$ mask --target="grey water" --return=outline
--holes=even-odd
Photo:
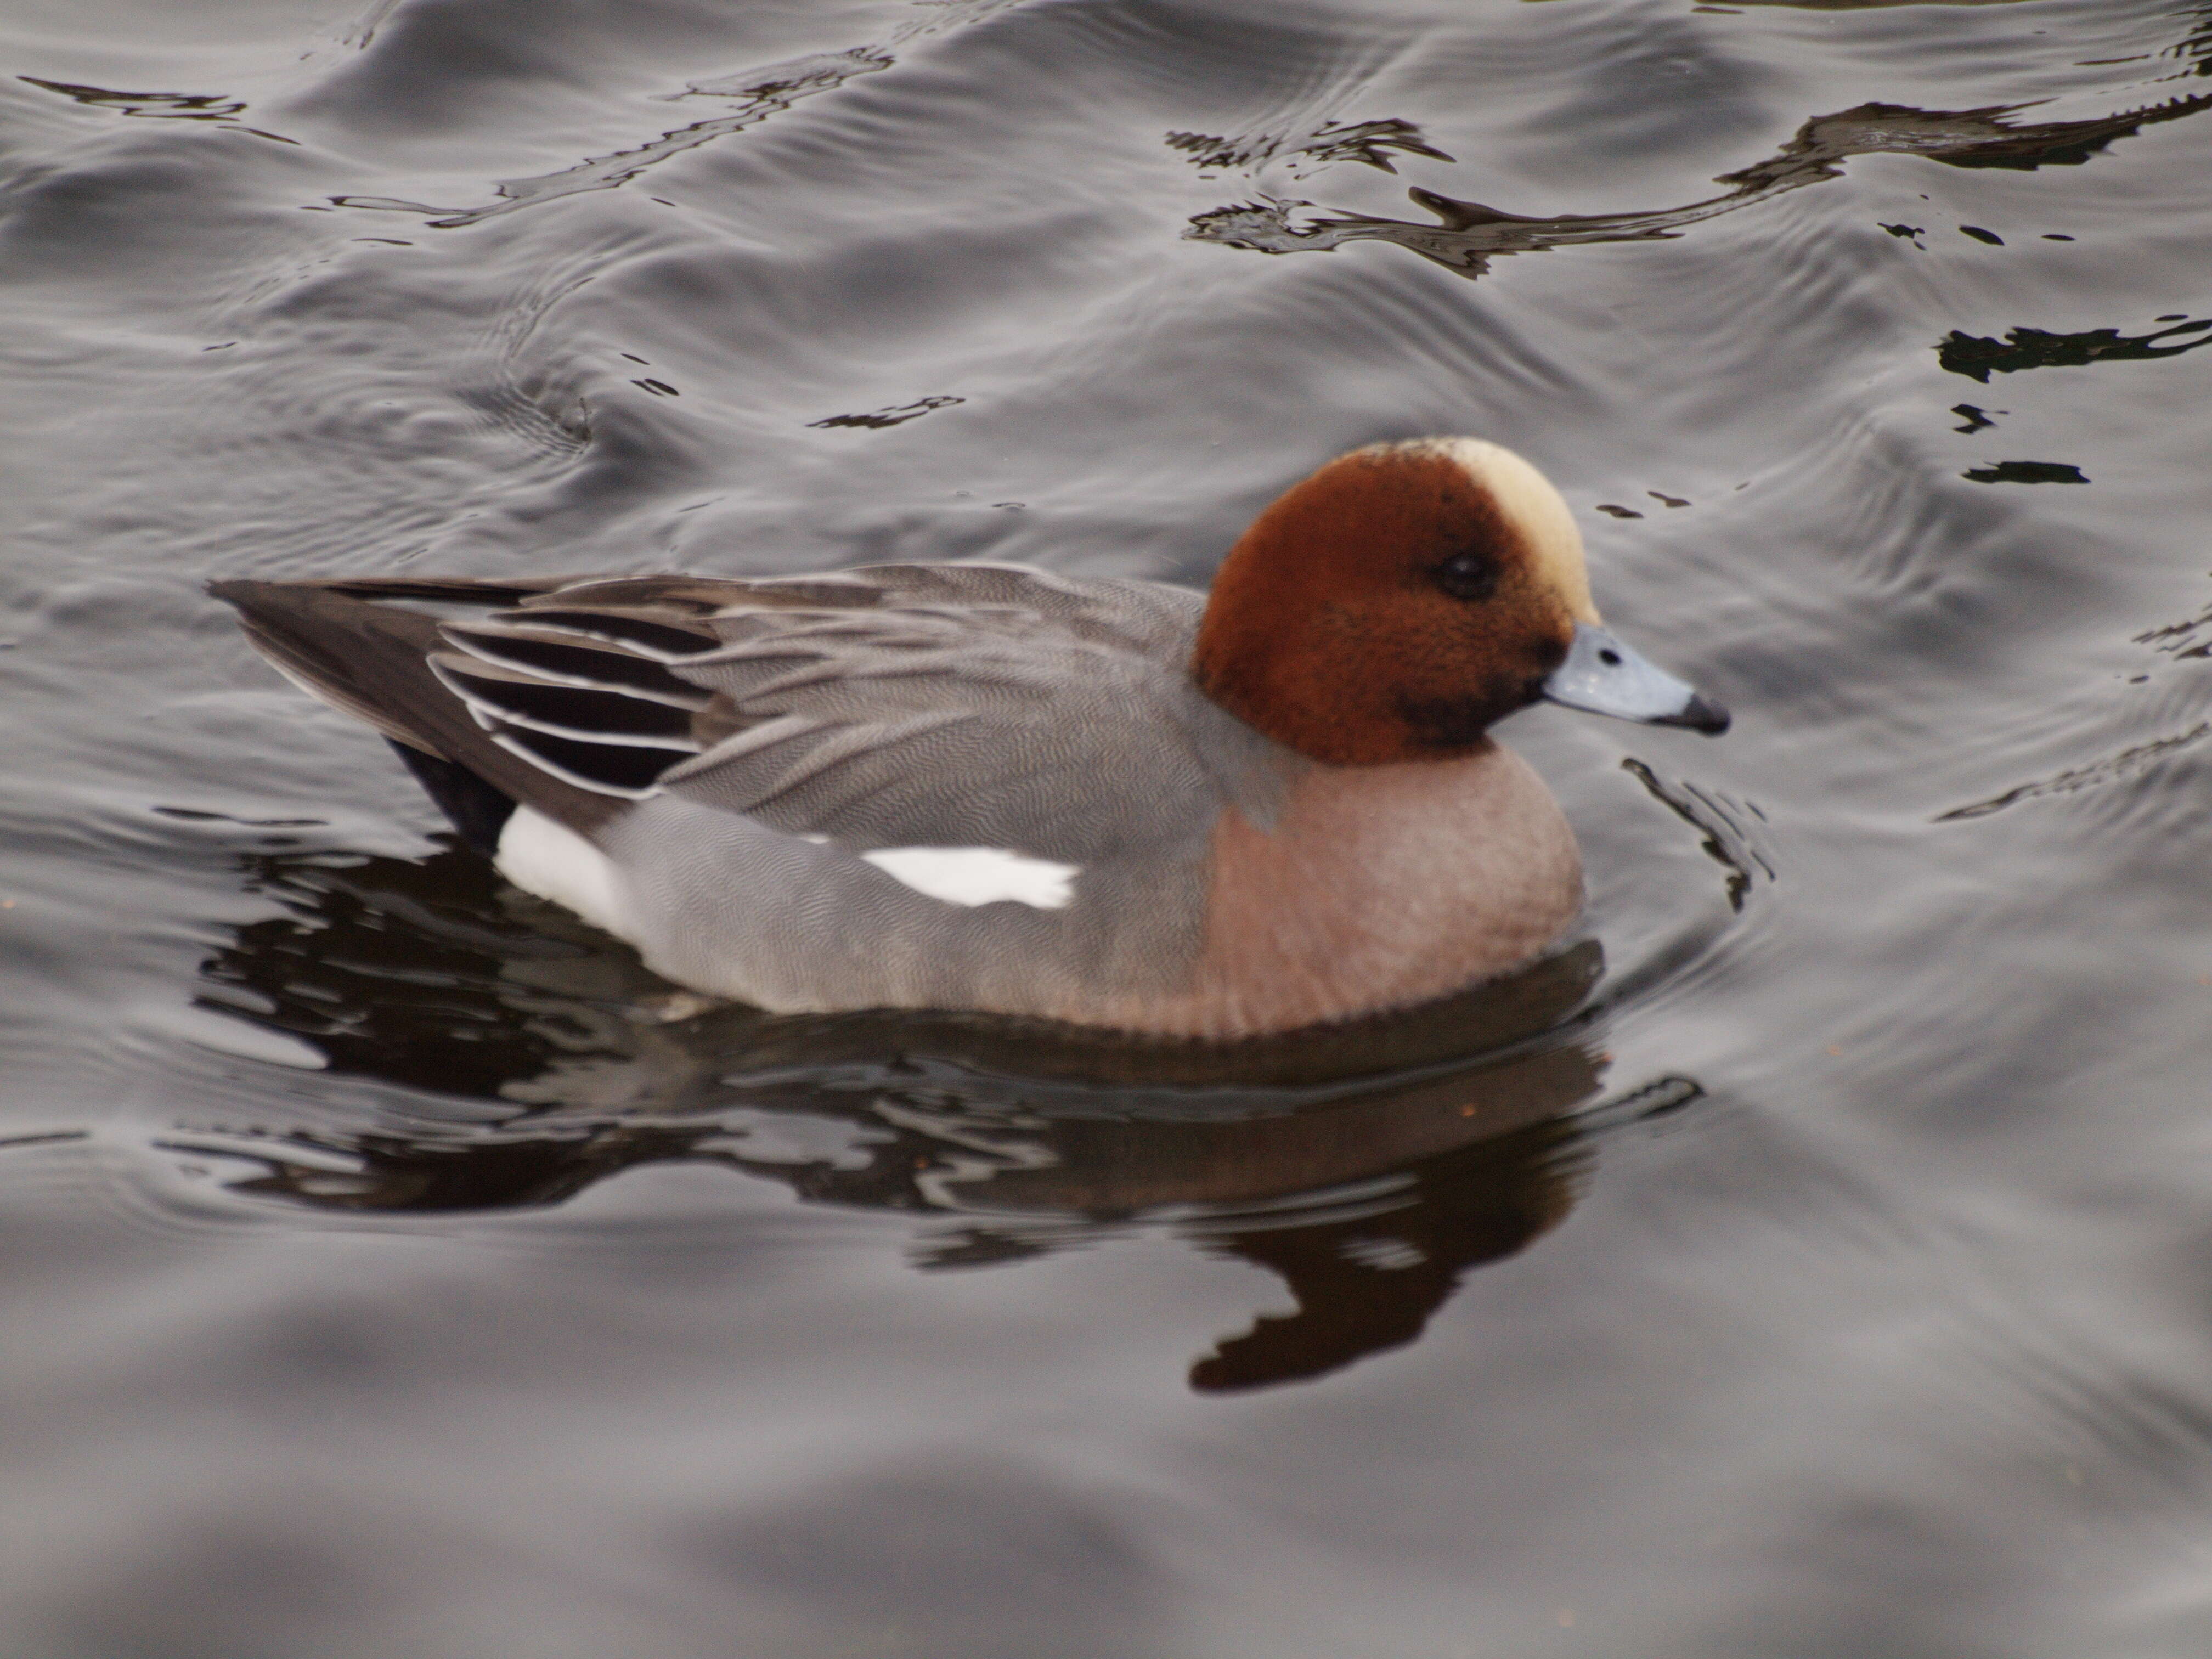
[[[0,15],[0,1648],[14,1659],[2183,1659],[2212,1651],[2212,6],[2203,0],[13,0]],[[1507,442],[1553,476],[1582,520],[1607,621],[1736,711],[1721,741],[1534,709],[1500,729],[1553,781],[1584,843],[1591,906],[1556,957],[1419,1015],[1213,1054],[931,1016],[782,1019],[690,999],[459,848],[374,734],[277,680],[203,583],[374,573],[779,572],[974,556],[1201,584],[1250,514],[1315,465],[1368,441],[1458,431]]]

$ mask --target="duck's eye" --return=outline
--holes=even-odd
[[[1488,599],[1494,592],[1497,582],[1497,568],[1487,559],[1477,553],[1464,552],[1453,555],[1434,568],[1431,575],[1438,586],[1450,597],[1465,602]]]

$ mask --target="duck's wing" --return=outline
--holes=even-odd
[[[403,744],[588,836],[635,802],[665,793],[854,848],[988,846],[1087,861],[1126,845],[1139,823],[1160,832],[1222,794],[1219,744],[1198,731],[1218,713],[1189,690],[1185,667],[1202,597],[1149,582],[1073,580],[1015,566],[900,564],[813,577],[744,580],[668,576],[524,583],[410,581],[221,584],[214,591],[244,611],[250,636],[283,671]]]
[[[681,678],[714,690],[733,720],[731,731],[659,781],[667,792],[796,834],[824,836],[858,852],[891,847],[991,847],[1089,865],[1151,836],[1179,835],[1209,826],[1222,797],[1202,727],[1212,708],[1191,690],[1186,669],[1202,596],[1151,583],[1066,579],[1013,567],[879,566],[826,582],[777,584],[797,607],[726,612],[712,619],[723,647],[676,666]]]

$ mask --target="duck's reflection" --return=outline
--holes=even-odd
[[[305,1128],[204,1148],[249,1161],[237,1189],[316,1206],[362,1211],[442,1211],[552,1205],[641,1162],[704,1160],[783,1183],[808,1200],[943,1217],[916,1246],[916,1266],[933,1272],[1007,1262],[1141,1223],[1279,1273],[1297,1305],[1226,1340],[1192,1368],[1194,1387],[1218,1392],[1313,1377],[1415,1339],[1469,1267],[1515,1253],[1565,1216],[1588,1152],[1567,1115],[1597,1092],[1602,1061],[1558,1028],[1598,976],[1599,949],[1587,943],[1505,981],[1408,1016],[1227,1048],[1144,1042],[983,1018],[880,1014],[798,1018],[698,1004],[647,974],[625,950],[501,885],[473,855],[448,852],[419,863],[254,855],[250,875],[286,912],[242,927],[204,968],[207,1003],[313,1045],[333,1068],[459,1100],[461,1109],[351,1131]]]

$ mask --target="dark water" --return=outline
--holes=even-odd
[[[9,1659],[1237,1656],[2183,1656],[2212,1652],[2212,6],[2193,0],[1690,4],[1680,0],[1376,0],[1362,7],[1134,0],[712,4],[704,0],[15,0],[0,21],[3,793],[0,1624]],[[212,576],[692,568],[732,574],[975,555],[1200,581],[1259,504],[1330,454],[1374,439],[1460,430],[1504,439],[1547,468],[1583,518],[1608,618],[1739,711],[1723,743],[1537,710],[1506,733],[1553,780],[1584,838],[1594,902],[1574,948],[1515,982],[1412,1018],[1220,1055],[1060,1041],[959,1018],[780,1020],[696,1006],[456,850],[374,735],[277,682],[199,586]]]

